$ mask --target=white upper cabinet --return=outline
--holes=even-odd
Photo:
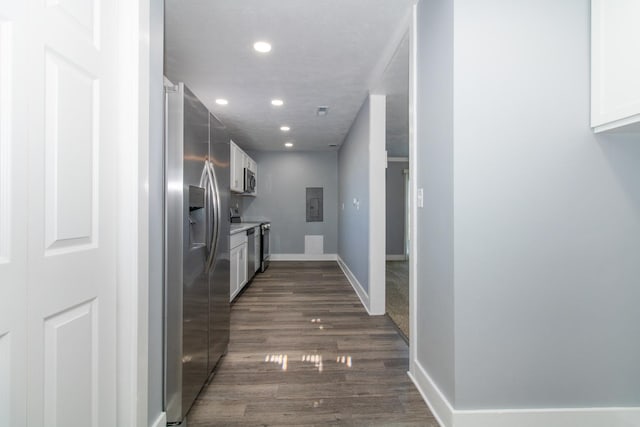
[[[251,158],[240,148],[231,140],[231,148],[230,159],[231,163],[230,167],[231,181],[231,192],[244,193],[244,172],[245,168],[253,172],[257,176],[257,163]],[[255,192],[251,194],[255,196]]]
[[[231,141],[230,147],[230,188],[232,192],[242,193],[244,190],[244,157],[244,152]]]
[[[591,125],[596,133],[612,130],[640,132],[640,0],[592,0],[592,24],[591,45],[592,53],[591,76],[592,81],[591,94]]]

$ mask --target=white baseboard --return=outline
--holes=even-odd
[[[348,280],[361,301],[368,314],[372,315],[369,308],[370,301],[367,293],[362,286],[358,280],[348,267],[342,258],[338,254],[337,259],[338,264],[342,270]]]
[[[413,372],[409,372],[409,376],[415,384],[423,399],[427,404],[432,413],[438,422],[443,427],[454,427],[454,410],[448,400],[428,374],[422,365],[415,359],[411,365],[414,367]]]
[[[543,427],[631,427],[640,425],[640,407],[604,407],[602,408],[561,408],[490,410],[472,410],[456,411],[455,418],[455,427]]]
[[[167,422],[166,418],[166,414],[165,412],[161,412],[155,422],[154,421],[152,425],[151,423],[151,427],[166,427]]]
[[[270,261],[337,261],[337,254],[270,254]]]
[[[585,427],[625,427],[640,426],[640,407],[567,408],[510,409],[466,410],[455,410],[430,377],[420,362],[414,361],[414,372],[410,372],[409,375],[441,427]]]
[[[406,261],[407,259],[406,255],[398,254],[387,254],[386,256],[386,260],[389,261]]]

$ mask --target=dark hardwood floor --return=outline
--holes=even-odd
[[[272,426],[287,425],[310,426],[340,425],[357,426],[434,426],[438,425],[408,377],[408,347],[386,316],[369,317],[336,262],[272,262],[266,273],[258,274],[248,289],[236,301],[231,310],[231,339],[228,353],[222,360],[212,381],[201,394],[188,416],[188,427],[217,426]]]

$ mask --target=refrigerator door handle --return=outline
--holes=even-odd
[[[205,242],[208,252],[206,260],[206,270],[208,271],[211,263],[211,259],[215,257],[217,235],[216,204],[215,187],[214,189],[212,178],[209,167],[209,161],[205,159],[205,164],[201,175],[200,186],[206,189],[206,195],[205,197],[207,209],[207,230],[209,230],[209,234]]]
[[[212,248],[210,252],[209,258],[207,261],[207,271],[211,268],[216,256],[219,236],[219,226],[221,218],[220,213],[220,198],[218,185],[215,170],[210,161],[206,161],[205,168],[206,169],[211,191],[213,224],[212,229],[211,244]]]

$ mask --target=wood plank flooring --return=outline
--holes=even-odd
[[[420,426],[437,427],[437,423],[408,377],[408,347],[386,316],[369,317],[336,262],[272,262],[267,272],[257,275],[250,287],[237,299],[231,310],[231,339],[228,353],[222,360],[212,381],[201,394],[187,417],[189,427],[218,426],[337,426]]]

